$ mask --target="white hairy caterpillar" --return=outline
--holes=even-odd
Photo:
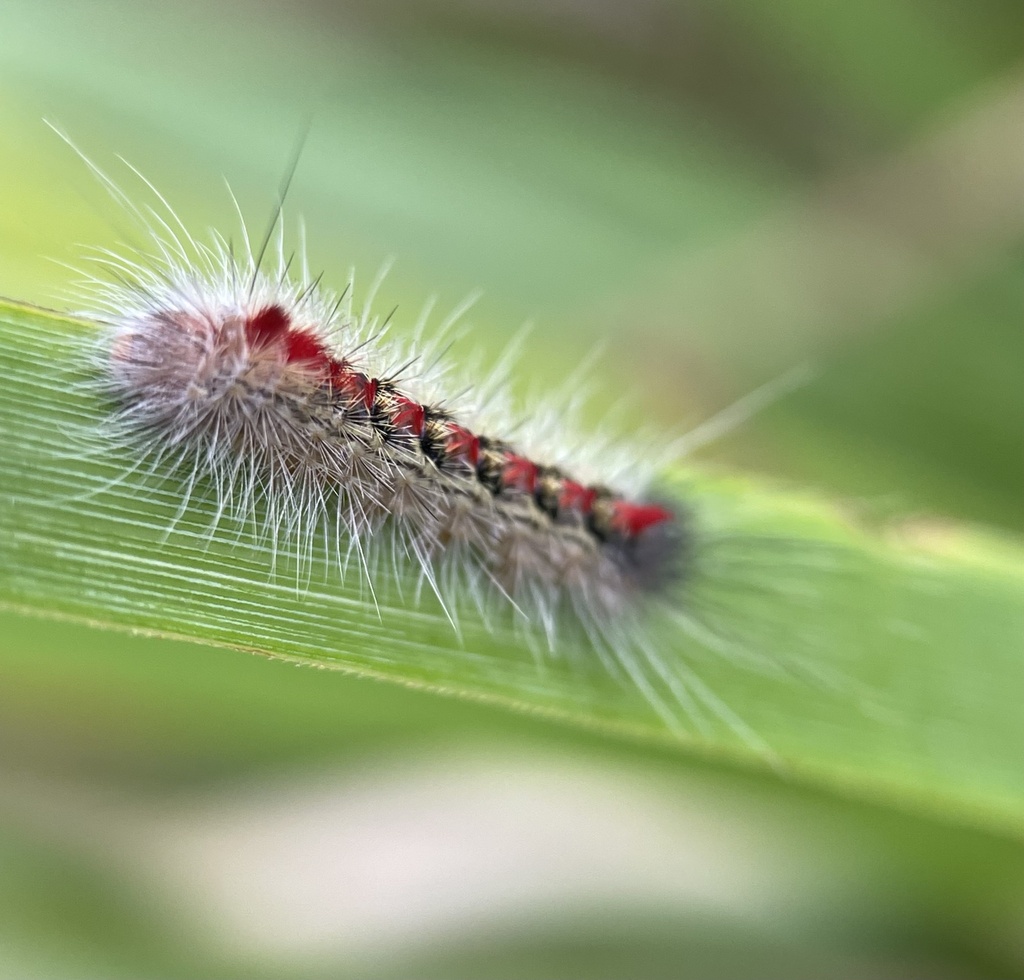
[[[159,207],[143,208],[86,160],[120,205],[139,221],[145,238],[142,248],[98,254],[99,272],[87,275],[88,315],[101,328],[88,349],[91,376],[112,413],[105,433],[131,449],[138,469],[177,473],[184,483],[180,514],[200,487],[213,488],[218,514],[245,521],[258,514],[258,534],[301,555],[314,535],[329,540],[339,566],[355,560],[370,583],[390,565],[400,574],[411,569],[438,598],[456,627],[463,596],[489,618],[497,610],[558,653],[580,633],[601,662],[637,686],[662,717],[674,726],[701,713],[693,698],[752,742],[760,741],[697,678],[688,664],[658,652],[646,627],[656,605],[704,645],[747,654],[725,639],[714,610],[701,610],[699,598],[680,606],[693,570],[696,534],[688,507],[649,496],[657,457],[633,451],[629,469],[601,479],[605,453],[590,461],[564,424],[557,447],[525,430],[503,439],[510,410],[488,383],[477,384],[478,399],[445,400],[455,386],[431,354],[386,339],[368,304],[357,313],[350,288],[335,296],[310,275],[301,247],[297,259],[286,254],[279,222],[255,249],[246,235],[238,248],[215,233],[208,243],[195,239],[154,188]],[[767,388],[705,428],[711,435],[774,394]]]
[[[254,249],[245,231],[240,252],[216,233],[208,244],[195,240],[160,196],[166,215],[141,212],[111,180],[86,160],[117,201],[143,223],[148,252],[130,256],[106,252],[99,256],[101,272],[89,277],[90,315],[104,326],[94,369],[116,410],[117,427],[147,458],[175,459],[215,485],[224,508],[244,514],[260,496],[269,503],[273,533],[287,525],[313,528],[329,517],[358,551],[389,522],[397,533],[398,549],[438,592],[437,564],[455,554],[479,588],[499,594],[528,619],[540,619],[549,630],[568,608],[581,619],[609,622],[677,579],[684,565],[681,518],[671,507],[644,498],[644,474],[627,488],[614,488],[503,439],[488,423],[488,406],[454,406],[442,396],[447,371],[421,353],[384,339],[368,307],[356,314],[350,287],[335,295],[310,276],[304,254],[295,262],[284,253],[283,232]]]

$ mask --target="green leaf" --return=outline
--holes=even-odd
[[[833,503],[735,476],[688,473],[673,476],[671,487],[691,514],[697,542],[692,573],[666,614],[651,612],[650,638],[675,685],[655,683],[672,717],[635,684],[614,676],[581,645],[540,653],[504,622],[488,627],[467,612],[456,635],[439,604],[429,595],[413,602],[408,582],[375,579],[376,601],[358,571],[343,576],[320,544],[300,563],[292,541],[280,541],[273,562],[269,543],[217,519],[214,502],[198,492],[182,515],[183,477],[156,480],[132,469],[131,452],[104,443],[102,423],[108,409],[89,387],[91,323],[7,303],[0,310],[0,352],[5,380],[0,393],[0,603],[11,609],[250,651],[529,710],[626,737],[733,762],[895,805],[919,807],[1019,836],[1024,826],[1024,726],[1018,700],[1024,687],[1024,578],[1020,547],[1010,540],[934,523],[872,532]]]

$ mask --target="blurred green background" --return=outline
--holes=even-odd
[[[172,201],[190,227],[236,227],[225,177],[254,227],[261,227],[306,118],[313,120],[287,210],[306,216],[312,261],[339,286],[353,264],[366,282],[390,255],[398,259],[379,300],[408,326],[429,293],[449,308],[480,286],[486,292],[471,314],[474,341],[493,355],[531,319],[529,392],[556,384],[596,347],[595,390],[624,405],[624,422],[679,432],[799,363],[814,365],[814,380],[700,454],[705,464],[750,469],[821,487],[872,518],[928,514],[1020,532],[1024,526],[1024,18],[1018,0],[892,0],[861,3],[472,0],[305,3],[48,4],[8,0],[0,8],[0,294],[67,309],[68,271],[86,245],[116,243],[121,218],[79,161],[41,122],[59,123],[93,159],[131,184],[114,155],[127,157]],[[0,976],[737,977],[1004,977],[1024,975],[1024,846],[1019,842],[633,748],[486,708],[219,651],[2,616],[0,630]]]

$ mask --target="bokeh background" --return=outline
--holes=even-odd
[[[6,0],[0,14],[0,295],[62,308],[82,244],[114,244],[124,220],[80,162],[41,121],[59,123],[94,160],[132,187],[120,153],[157,185],[191,227],[235,227],[226,178],[254,228],[262,228],[300,133],[310,126],[287,212],[306,217],[312,262],[339,286],[353,265],[365,283],[393,255],[379,303],[407,327],[430,293],[443,311],[482,287],[471,317],[473,343],[493,355],[532,320],[524,399],[555,386],[596,349],[594,418],[614,402],[625,424],[680,432],[797,365],[812,364],[812,380],[700,453],[705,465],[747,469],[819,487],[873,517],[924,516],[1024,530],[1024,17],[1018,0],[888,0],[884,2],[500,0],[62,4]],[[487,708],[218,651],[0,616],[0,976],[732,977],[1003,977],[1024,975],[1024,849],[1018,842],[600,739]]]

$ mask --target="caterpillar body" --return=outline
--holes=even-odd
[[[645,433],[620,441],[575,435],[572,420],[580,395],[574,381],[560,405],[556,398],[517,413],[507,380],[509,358],[489,375],[472,369],[461,384],[444,357],[448,330],[462,314],[458,309],[428,336],[429,303],[407,341],[386,336],[391,317],[381,321],[372,312],[378,280],[357,310],[352,276],[340,294],[331,292],[309,270],[303,234],[295,255],[287,254],[280,206],[263,241],[254,249],[239,210],[241,248],[218,233],[198,241],[162,195],[132,167],[158,204],[139,204],[71,144],[143,235],[141,243],[93,252],[76,294],[97,329],[79,351],[88,386],[110,410],[99,430],[81,433],[104,456],[113,448],[126,451],[133,472],[170,480],[180,521],[194,496],[214,497],[208,540],[225,520],[230,540],[250,527],[273,576],[279,555],[311,569],[325,557],[343,572],[354,559],[375,602],[379,585],[396,585],[398,603],[417,603],[424,586],[435,595],[457,634],[466,603],[496,632],[511,624],[544,667],[543,647],[575,668],[591,661],[640,694],[669,729],[708,732],[720,721],[751,748],[772,755],[764,740],[715,693],[697,671],[710,655],[767,676],[794,675],[844,690],[850,685],[784,642],[760,649],[805,590],[802,569],[835,561],[819,548],[746,531],[746,522],[707,512],[707,500],[655,489],[667,464],[734,427],[804,378],[804,370],[765,385],[661,449]]]
[[[372,354],[357,350],[358,325],[318,288],[266,276],[254,267],[240,268],[226,251],[217,256],[218,278],[198,277],[194,268],[168,264],[139,281],[142,270],[134,266],[131,287],[111,287],[105,306],[114,312],[107,372],[120,417],[157,450],[170,445],[208,465],[223,494],[247,498],[261,484],[276,496],[315,510],[335,499],[343,528],[349,535],[375,535],[389,519],[398,531],[405,549],[428,573],[445,552],[456,551],[480,570],[484,579],[521,610],[533,605],[571,606],[580,614],[607,620],[643,597],[660,591],[682,571],[680,515],[661,503],[632,500],[605,486],[577,479],[560,467],[530,458],[509,442],[477,430],[476,425],[418,393],[416,380],[374,368]]]
[[[247,518],[259,512],[269,535],[334,528],[339,560],[357,553],[369,577],[385,549],[400,576],[410,562],[438,597],[454,624],[458,598],[449,592],[466,587],[482,611],[504,605],[528,632],[537,625],[552,648],[566,617],[607,650],[621,647],[646,600],[665,594],[688,570],[689,531],[682,508],[648,497],[645,468],[630,462],[621,485],[599,477],[602,460],[592,460],[589,471],[565,425],[559,459],[500,434],[500,421],[511,413],[499,392],[466,401],[444,396],[448,370],[425,352],[386,339],[370,308],[376,286],[360,313],[353,308],[352,282],[337,296],[310,275],[302,244],[296,276],[285,253],[280,207],[261,246],[254,249],[242,221],[242,253],[216,232],[208,242],[197,242],[162,196],[132,168],[159,201],[159,208],[141,206],[71,144],[116,201],[139,225],[146,241],[126,252],[99,251],[99,270],[86,272],[87,316],[103,326],[103,340],[91,350],[94,377],[114,409],[111,422],[119,440],[154,471],[176,467],[187,475],[185,500],[205,480],[219,497],[217,511]]]
[[[842,670],[819,662],[816,628],[835,571],[846,567],[843,549],[791,537],[788,519],[755,526],[753,516],[679,481],[670,493],[651,492],[671,462],[734,428],[806,377],[806,368],[761,387],[669,445],[638,434],[621,441],[576,436],[572,429],[579,384],[567,384],[563,405],[552,399],[517,413],[507,385],[508,358],[490,375],[470,369],[467,384],[454,379],[443,348],[460,309],[426,337],[427,305],[408,341],[386,336],[391,316],[381,322],[372,312],[377,284],[357,311],[352,277],[339,295],[324,287],[308,268],[303,234],[295,255],[287,254],[280,204],[265,238],[253,249],[240,211],[241,248],[217,232],[198,241],[160,193],[130,165],[157,203],[137,202],[67,140],[142,235],[141,243],[94,251],[74,294],[81,313],[98,328],[84,335],[67,365],[107,412],[101,420],[91,413],[75,439],[77,452],[91,446],[107,463],[112,449],[119,457],[114,478],[89,491],[91,495],[124,480],[134,492],[154,477],[168,489],[172,516],[167,535],[183,520],[188,549],[205,540],[219,548],[252,533],[250,554],[275,578],[279,558],[305,582],[303,569],[325,575],[328,589],[354,560],[375,602],[378,585],[396,587],[384,609],[418,602],[425,587],[435,595],[458,637],[463,606],[475,607],[483,626],[504,637],[510,622],[531,647],[538,669],[544,669],[544,645],[556,660],[588,670],[591,661],[639,693],[670,730],[709,733],[721,722],[748,746],[772,755],[765,741],[703,680],[703,668],[726,663],[771,679],[805,678],[818,687],[847,693],[853,686]],[[805,622],[795,640],[791,624],[796,608]]]

